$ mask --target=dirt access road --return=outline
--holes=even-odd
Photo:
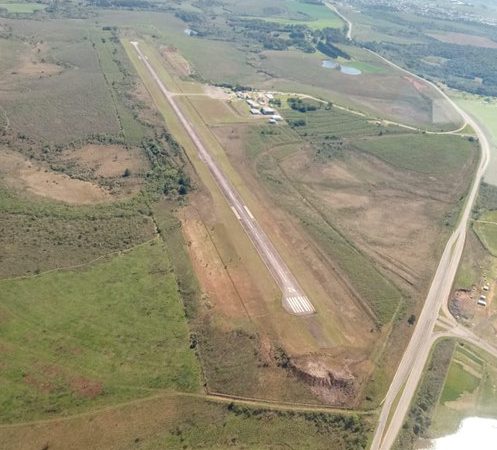
[[[192,126],[175,101],[175,95],[167,89],[146,57],[141,50],[137,41],[131,41],[133,46],[152,77],[169,103],[197,149],[200,158],[205,163],[236,217],[251,240],[282,292],[283,296],[283,306],[288,312],[298,315],[307,315],[315,313],[314,307],[272,243],[240,196],[211,156]]]
[[[385,398],[371,446],[371,450],[389,450],[393,445],[404,420],[420,380],[432,346],[435,341],[434,327],[441,309],[445,311],[444,305],[449,296],[460,261],[463,252],[471,210],[476,199],[481,181],[488,165],[490,153],[490,141],[478,123],[464,111],[437,86],[404,69],[381,56],[373,53],[378,57],[393,67],[415,78],[423,83],[427,83],[437,90],[474,130],[479,138],[481,153],[480,163],[471,187],[458,224],[447,243],[433,279],[427,297],[410,341],[405,351]],[[348,26],[347,39],[351,39],[352,24],[343,15],[339,14],[346,22]],[[480,345],[479,341],[472,339],[473,344],[482,347],[488,347],[488,345]],[[330,9],[337,11],[335,7],[327,3]],[[394,410],[394,403],[398,398],[398,402]],[[461,336],[457,332],[453,336]]]

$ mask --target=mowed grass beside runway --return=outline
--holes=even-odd
[[[0,347],[2,351],[2,369],[0,377],[0,421],[5,422],[16,422],[69,414],[149,395],[153,389],[178,389],[192,392],[199,388],[199,370],[194,352],[189,347],[189,334],[175,277],[162,241],[155,239],[132,250],[73,271],[58,271],[34,277],[0,281],[2,296],[0,304]]]
[[[372,154],[394,166],[403,169],[436,176],[444,176],[458,171],[472,160],[472,155],[477,153],[477,144],[471,142],[466,138],[458,136],[446,135],[413,134],[408,137],[404,135],[394,136],[384,136],[354,141],[354,147],[358,149]]]

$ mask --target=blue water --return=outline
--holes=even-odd
[[[346,66],[338,64],[338,63],[331,60],[322,60],[321,65],[323,67],[329,69],[338,69],[343,73],[347,75],[360,75],[362,72],[358,69],[350,66]]]
[[[479,450],[495,450],[497,447],[497,420],[493,419],[474,417],[463,419],[459,428],[455,434],[449,435],[442,438],[436,439],[431,442],[430,450],[466,450],[470,449]]]
[[[334,69],[338,67],[338,63],[334,62],[330,60],[323,60],[321,64],[323,68]]]
[[[358,69],[350,66],[346,66],[342,65],[340,69],[341,72],[348,75],[359,75],[362,73],[361,70]]]

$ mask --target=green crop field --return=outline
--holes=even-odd
[[[243,16],[247,15],[255,18],[284,24],[299,25],[305,25],[312,29],[333,28],[339,28],[344,25],[343,21],[331,10],[322,4],[307,2],[300,0],[286,0],[273,6],[265,2],[256,1],[247,1],[244,5],[236,5],[236,13]]]
[[[0,343],[5,357],[0,378],[1,420],[5,422],[22,421],[74,412],[151,394],[148,390],[172,388],[193,391],[199,388],[199,372],[194,353],[189,348],[188,332],[175,278],[161,241],[156,239],[130,251],[74,271],[60,271],[29,278],[0,281],[2,290]]]
[[[0,9],[6,9],[9,13],[30,14],[36,11],[45,9],[47,6],[46,4],[36,3],[18,3],[14,2],[0,3]]]
[[[354,141],[354,145],[357,149],[371,153],[389,163],[400,168],[427,174],[440,176],[449,173],[457,172],[475,157],[477,146],[464,138],[456,136],[444,136],[416,134],[417,135],[401,136],[385,136]]]
[[[444,403],[457,400],[465,392],[471,393],[478,387],[480,380],[470,372],[466,371],[462,364],[454,361],[450,367],[444,387],[441,395],[440,402]]]
[[[439,401],[432,418],[432,424],[428,432],[429,437],[439,437],[456,431],[462,419],[471,416],[497,417],[497,393],[495,388],[497,381],[497,361],[470,345],[461,343],[456,347]]]
[[[295,128],[296,132],[302,135],[304,133],[314,138],[324,138],[327,136],[354,137],[367,136],[377,133],[384,129],[367,120],[365,117],[349,113],[336,108],[332,108],[329,110],[321,109],[317,111],[308,112],[304,114],[300,112],[289,110],[285,111],[285,118],[290,122],[300,119],[304,119],[306,123],[305,126]]]

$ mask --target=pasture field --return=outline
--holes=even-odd
[[[402,169],[414,171],[441,177],[449,173],[456,172],[475,159],[477,152],[477,145],[468,141],[468,139],[457,136],[445,136],[425,134],[409,135],[408,141],[405,135],[376,137],[371,139],[356,140],[353,145],[360,150],[371,153],[384,161]]]
[[[489,98],[485,98],[469,94],[457,92],[452,92],[451,94],[455,101],[475,118],[488,133],[491,140],[494,145],[491,146],[492,152],[490,156],[490,162],[486,173],[484,177],[484,181],[497,187],[497,155],[495,151],[497,140],[497,125],[495,119],[497,112],[497,102]]]
[[[395,120],[436,130],[457,128],[460,120],[437,94],[429,88],[418,90],[418,86],[401,73],[395,70],[370,53],[357,47],[343,46],[352,56],[351,64],[365,71],[360,77],[345,75],[336,70],[332,70],[321,67],[321,60],[329,58],[320,53],[308,54],[294,50],[278,51],[246,52],[243,47],[238,47],[234,42],[187,36],[183,31],[188,25],[171,14],[156,12],[121,11],[117,12],[102,12],[102,20],[106,23],[124,28],[133,28],[137,32],[156,36],[155,44],[175,47],[187,60],[196,77],[213,84],[222,83],[236,84],[263,89],[305,93],[318,96],[326,100],[363,110],[374,116]],[[264,4],[257,4],[255,9],[264,8]]]
[[[497,417],[497,392],[496,388],[497,378],[497,361],[468,344],[459,343],[456,347],[440,397],[432,419],[432,424],[428,432],[430,437],[434,438],[455,432],[463,418],[470,416]]]
[[[12,20],[8,22],[13,31],[13,40],[21,39],[26,35],[31,35],[31,42],[24,45],[24,51],[2,81],[3,88],[0,92],[3,110],[10,120],[10,129],[13,134],[20,134],[44,144],[61,144],[84,137],[89,133],[118,135],[120,131],[119,121],[113,105],[112,97],[100,67],[97,54],[88,37],[88,25],[79,23],[76,25],[61,21],[36,22],[36,26],[28,21],[20,20]],[[33,76],[27,73],[23,76],[12,74],[21,70],[23,65],[29,64],[33,61],[40,65],[42,58],[53,63],[59,72],[51,74],[46,72],[40,76]],[[36,43],[41,40],[48,42],[39,53],[36,49]],[[87,92],[94,93],[88,97]],[[11,89],[14,84],[17,89]]]
[[[401,294],[376,270],[368,259],[355,248],[353,244],[333,227],[319,206],[319,200],[301,184],[309,181],[297,176],[298,168],[285,163],[286,159],[290,160],[298,154],[290,144],[296,139],[289,128],[281,127],[273,134],[265,135],[267,128],[252,130],[253,140],[247,142],[248,155],[253,155],[255,149],[265,153],[257,159],[256,168],[258,175],[273,192],[275,204],[282,205],[297,216],[308,232],[334,261],[349,280],[361,298],[363,298],[372,310],[380,324],[386,324],[393,318],[401,300]],[[367,132],[368,124],[364,119],[359,119],[349,114],[344,115],[340,111],[337,122],[342,130],[340,134],[351,135]],[[330,131],[309,119],[309,126],[296,128],[301,135],[307,133],[312,139],[317,131],[320,138],[336,131],[336,123],[327,121]],[[280,139],[287,136],[287,146],[279,148],[290,150],[268,155],[267,152],[276,147],[281,146]],[[302,196],[313,208],[306,207],[296,202],[296,194]],[[288,121],[295,116],[303,114],[293,112],[284,114]],[[311,117],[315,113],[308,113],[304,115]],[[327,113],[326,118],[335,115]],[[265,139],[261,141],[261,134]]]
[[[1,381],[1,422],[24,421],[72,413],[148,395],[155,389],[175,389],[194,391],[199,388],[199,371],[194,353],[189,347],[189,335],[175,277],[161,240],[155,239],[131,250],[76,270],[63,270],[28,278],[1,281],[2,295],[1,313],[3,318],[0,340],[4,354],[8,355],[3,366]]]
[[[90,448],[97,450],[132,448],[158,449],[163,448],[250,448],[257,449],[278,447],[285,444],[303,449],[327,449],[332,441],[334,450],[354,450],[366,448],[366,437],[371,427],[371,419],[367,417],[322,412],[288,411],[226,402],[179,394],[161,393],[150,398],[82,416],[59,421],[0,428],[0,437],[7,448],[28,448],[46,445],[55,450]]]
[[[254,17],[257,18],[278,23],[294,25],[305,25],[312,29],[335,28],[341,28],[344,24],[342,20],[332,11],[324,5],[309,3],[298,0],[288,0],[283,4],[283,9],[274,12],[278,14],[270,14],[263,17]]]
[[[326,100],[364,111],[373,116],[385,118],[403,123],[412,124],[430,129],[456,129],[461,119],[455,116],[450,108],[433,89],[418,86],[409,78],[387,66],[378,60],[372,60],[372,55],[364,50],[353,48],[354,60],[351,65],[364,62],[365,73],[358,76],[346,75],[337,70],[321,67],[322,59],[329,59],[320,53],[306,54],[292,50],[286,51],[265,51],[259,65],[275,79],[261,84],[271,89],[289,90],[288,82],[293,83],[297,92],[312,94],[319,88],[319,96]],[[349,47],[344,47],[347,52]]]
[[[495,257],[497,257],[497,211],[488,211],[480,216],[473,224],[473,228],[476,233],[478,237],[489,253]]]
[[[32,14],[33,12],[45,9],[48,5],[38,3],[34,3],[24,2],[20,3],[13,1],[11,2],[4,2],[0,3],[0,9],[7,9],[8,13],[21,14]]]

